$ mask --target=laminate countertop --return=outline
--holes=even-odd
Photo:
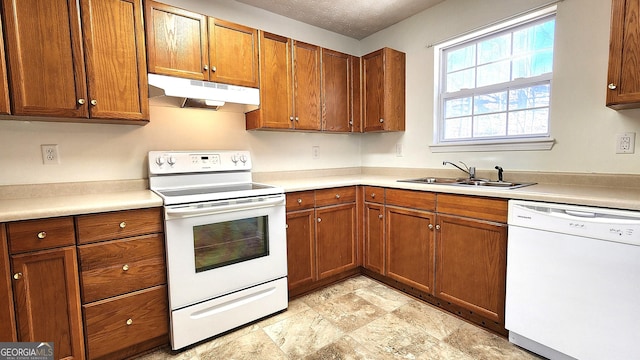
[[[410,174],[398,175],[360,173],[318,176],[314,174],[305,173],[293,176],[289,173],[263,173],[253,177],[255,181],[281,187],[287,192],[302,191],[344,186],[363,185],[466,195],[560,203],[640,211],[640,187],[636,185],[636,176],[631,176],[610,186],[605,186],[596,178],[585,179],[583,184],[540,183],[526,187],[511,189],[406,183],[397,179],[410,178]],[[0,186],[0,222],[85,214],[162,206],[162,199],[148,189],[146,180],[132,180],[127,181],[28,185]]]

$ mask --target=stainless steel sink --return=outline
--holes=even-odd
[[[534,183],[520,183],[501,181],[494,181],[483,179],[471,179],[451,178],[429,177],[424,177],[422,178],[408,179],[398,180],[399,182],[420,183],[424,184],[445,185],[475,187],[489,187],[507,189],[513,189],[536,184]]]

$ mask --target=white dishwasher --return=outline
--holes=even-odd
[[[611,360],[640,359],[640,212],[627,211],[535,202],[510,200],[508,217],[509,231],[507,258],[507,276],[505,326],[509,331],[509,341],[550,359]]]

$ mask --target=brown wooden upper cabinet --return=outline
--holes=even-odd
[[[616,110],[640,107],[640,44],[637,40],[637,35],[640,31],[640,0],[613,0],[612,4],[608,75],[608,87],[606,101],[607,106]]]
[[[258,34],[256,29],[217,19],[153,1],[147,1],[145,7],[145,18],[147,25],[147,44],[149,72],[166,75],[252,87],[259,87],[258,68]]]
[[[363,106],[364,114],[363,118],[364,132],[379,131],[405,131],[405,67],[406,55],[402,52],[388,48],[384,48],[363,56]]]
[[[49,0],[44,2],[37,0],[2,0],[12,106],[14,115],[49,116],[53,117],[107,119],[105,122],[146,123],[149,117],[147,75],[142,10],[142,0]]]
[[[360,132],[361,128],[360,93],[360,66],[361,58],[324,48],[321,51],[322,73],[322,130],[334,132]]]
[[[10,114],[10,102],[8,84],[7,75],[7,71],[5,57],[5,50],[3,37],[2,30],[2,21],[0,18],[0,114]]]
[[[260,109],[250,112],[246,114],[246,129],[278,129],[321,130],[320,92],[320,47],[313,45],[293,40],[281,36],[260,31]]]

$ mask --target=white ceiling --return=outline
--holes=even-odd
[[[279,0],[275,1],[265,0],[235,0],[259,8],[293,19],[322,28],[360,40],[374,33],[390,26],[445,0]]]

